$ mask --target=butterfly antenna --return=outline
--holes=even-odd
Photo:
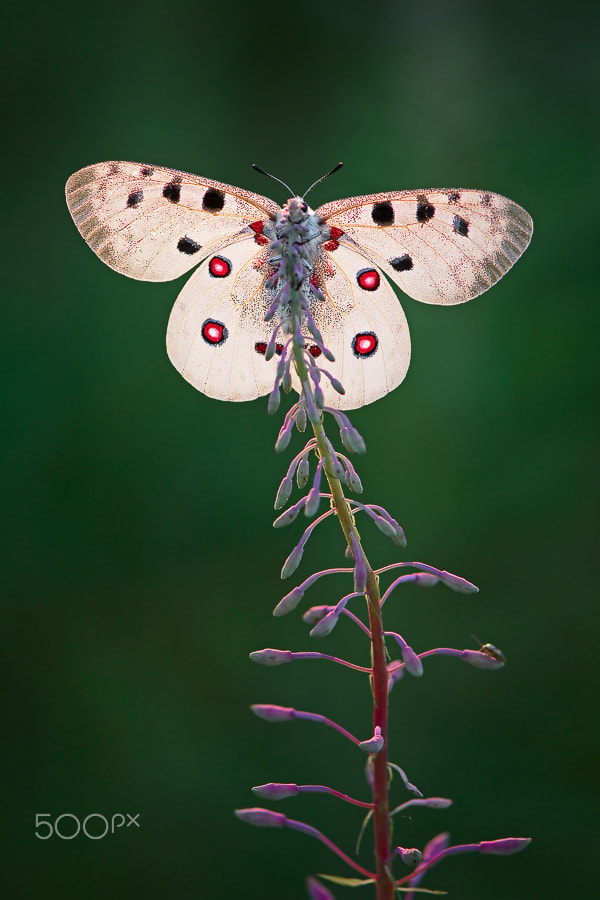
[[[322,176],[309,187],[302,196],[306,198],[307,194],[318,184],[335,173],[343,166],[343,162],[339,162],[331,171],[326,174]]]
[[[278,182],[284,186],[290,193],[292,196],[294,192],[292,190],[287,184],[280,179],[267,172],[261,168],[256,164],[251,164],[253,169],[262,174]]]

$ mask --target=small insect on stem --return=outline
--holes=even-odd
[[[489,643],[482,643],[474,634],[470,634],[479,645],[480,652],[484,653],[492,658],[497,660],[503,663],[507,662],[506,658],[500,649]]]

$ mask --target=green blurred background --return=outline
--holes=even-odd
[[[317,662],[267,670],[248,663],[248,651],[267,646],[313,649],[298,614],[276,621],[270,612],[282,594],[279,567],[301,530],[272,531],[272,499],[288,461],[272,452],[281,417],[268,418],[265,401],[229,406],[199,395],[170,367],[164,347],[166,319],[182,283],[146,284],[125,279],[101,264],[79,238],[64,204],[63,185],[71,171],[105,159],[129,159],[192,171],[285,200],[285,191],[249,169],[254,160],[300,190],[342,158],[346,167],[311,195],[312,206],[346,195],[415,187],[478,187],[506,194],[530,210],[537,230],[525,258],[491,293],[461,307],[444,309],[403,300],[411,328],[414,360],[403,387],[352,417],[369,444],[359,466],[367,500],[385,504],[405,526],[409,543],[405,555],[366,525],[362,531],[373,564],[416,558],[461,574],[481,586],[477,597],[407,588],[389,608],[388,627],[401,630],[418,651],[437,646],[477,647],[471,633],[502,648],[510,663],[499,673],[484,673],[447,659],[430,660],[423,679],[402,682],[391,696],[391,755],[426,793],[453,797],[455,806],[444,812],[422,810],[396,823],[395,842],[416,847],[446,828],[457,843],[514,835],[535,838],[528,851],[512,859],[465,857],[449,861],[424,882],[466,900],[574,896],[592,897],[598,832],[597,389],[598,4],[587,3],[480,2],[210,3],[24,3],[4,12],[6,238],[4,321],[2,693],[2,896],[18,898],[303,898],[305,873],[348,871],[320,845],[301,834],[248,828],[233,817],[233,807],[255,805],[249,786],[269,781],[322,782],[364,798],[363,759],[341,737],[309,724],[270,726],[248,713],[250,702],[276,702],[331,715],[364,738],[369,734],[370,698],[362,677]],[[140,825],[99,840],[35,839],[35,813],[88,815],[139,814]],[[328,798],[299,797],[276,808],[315,825],[351,852],[362,816]],[[341,539],[331,522],[309,546],[296,582],[319,566],[341,564]],[[364,641],[344,622],[318,649],[366,662]],[[343,583],[330,581],[308,596],[310,603],[332,603]],[[369,836],[360,859],[370,864]]]

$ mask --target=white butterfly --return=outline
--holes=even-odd
[[[278,358],[264,359],[273,324],[263,321],[275,295],[270,277],[275,270],[273,243],[277,238],[283,210],[272,200],[245,190],[175,170],[128,162],[107,162],[87,167],[70,176],[66,186],[67,203],[78,230],[97,255],[112,268],[133,278],[158,282],[174,279],[201,263],[176,299],[167,328],[167,350],[172,363],[191,384],[211,397],[233,401],[252,400],[273,390]],[[486,291],[506,273],[529,245],[534,225],[523,207],[500,195],[476,190],[440,189],[380,193],[334,201],[312,211],[300,197],[311,235],[308,249],[312,269],[310,281],[323,297],[311,294],[310,311],[336,361],[327,367],[346,389],[341,396],[323,379],[325,404],[349,410],[370,403],[394,389],[404,379],[410,360],[410,338],[405,314],[385,275],[411,297],[427,303],[449,305],[464,302]],[[321,352],[305,329],[307,350],[317,357]]]

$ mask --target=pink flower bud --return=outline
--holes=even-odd
[[[513,854],[523,849],[531,843],[531,838],[507,838],[490,841],[482,841],[479,845],[481,854],[501,855],[501,856]]]
[[[406,671],[410,674],[416,677],[419,677],[423,675],[423,668],[422,661],[410,646],[407,645],[402,648],[402,655],[405,665]]]
[[[253,787],[252,791],[261,798],[273,800],[279,800],[298,795],[299,790],[298,785],[294,784],[272,783],[262,785]]]
[[[260,827],[284,827],[286,823],[286,819],[285,815],[262,808],[249,808],[243,809],[235,810],[235,815],[243,822]]]
[[[264,720],[272,722],[277,722],[293,720],[296,716],[296,712],[293,708],[289,708],[268,704],[253,704],[250,708],[253,713]]]

